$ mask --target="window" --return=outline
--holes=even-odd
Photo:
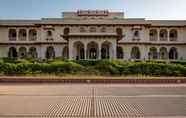
[[[172,29],[171,31],[170,29],[170,35],[169,38],[170,36],[170,41],[176,41],[178,37],[178,35],[177,30]]]
[[[23,40],[21,41],[26,40],[26,38],[27,34],[25,29],[20,29],[19,32],[19,40]]]
[[[16,35],[16,30],[14,29],[10,29],[9,32],[9,40],[11,41],[15,41],[16,39],[17,33]]]
[[[134,31],[134,35],[135,37],[139,37],[139,31]]]
[[[86,32],[85,28],[84,27],[80,27],[80,32]]]
[[[101,32],[106,32],[106,27],[102,27],[101,30]]]
[[[70,31],[70,29],[68,28],[64,28],[64,32],[63,30],[64,35],[69,35]]]
[[[37,31],[35,29],[31,29],[30,31],[29,29],[29,39],[30,41],[34,41],[37,40]]]
[[[47,31],[47,36],[50,37],[52,36],[52,31]]]
[[[96,27],[90,27],[90,32],[96,32]]]

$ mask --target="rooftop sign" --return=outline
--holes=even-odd
[[[109,15],[109,11],[107,10],[78,10],[77,13],[78,16],[108,16]]]

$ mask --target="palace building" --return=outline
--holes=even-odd
[[[109,59],[138,60],[147,60],[151,59],[166,60],[182,60],[186,59],[186,21],[182,20],[147,20],[139,18],[125,18],[124,13],[122,12],[110,12],[106,10],[79,10],[76,12],[62,12],[62,18],[43,18],[39,20],[0,20],[0,58],[6,57],[15,58],[27,58],[50,59],[61,57],[61,58],[73,60],[86,60]]]

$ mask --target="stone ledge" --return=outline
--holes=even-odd
[[[14,77],[8,76],[10,77],[0,77],[0,83],[103,83],[108,84],[113,83],[120,84],[118,83],[136,84],[169,84],[178,83],[176,84],[182,83],[186,83],[186,77]]]

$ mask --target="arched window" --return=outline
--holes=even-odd
[[[102,27],[101,30],[101,32],[106,32],[106,27]]]
[[[63,60],[64,59],[68,59],[69,57],[68,52],[69,54],[68,50],[68,46],[66,46],[63,48],[62,55]]]
[[[48,37],[52,37],[52,31],[48,30],[50,31],[47,31],[47,35]]]
[[[26,40],[27,34],[25,29],[20,29],[19,32],[19,40],[24,41]]]
[[[149,34],[150,38],[150,41],[157,41],[158,39],[158,33],[156,29],[151,29]]]
[[[102,45],[101,50],[101,58],[104,59],[109,59],[111,56],[111,50],[110,52],[112,45],[110,42],[105,41]]]
[[[163,59],[168,59],[168,55],[167,48],[163,47],[161,47],[160,50],[160,58]]]
[[[86,32],[85,27],[80,27],[80,32]]]
[[[117,58],[119,59],[123,59],[124,57],[123,51],[122,47],[117,47]]]
[[[46,57],[47,59],[51,59],[55,58],[55,52],[54,48],[50,46],[50,47],[47,48],[46,53]]]
[[[176,48],[174,47],[172,47],[169,52],[169,59],[175,59],[173,60],[178,59],[178,53]]]
[[[139,37],[139,32],[140,31],[136,30],[134,32],[134,37]]]
[[[68,28],[64,28],[64,32],[63,30],[64,35],[69,35],[70,31],[70,29]]]
[[[168,39],[168,31],[165,29],[161,29],[160,32],[160,41],[167,41]]]
[[[117,28],[116,31],[118,38],[118,40],[121,40],[123,37],[123,32],[122,28]]]
[[[9,32],[9,40],[11,41],[15,41],[17,36],[16,29],[10,29]]]
[[[29,29],[29,40],[32,41],[36,41],[37,39],[37,31],[35,29],[31,29],[30,31]]]
[[[96,32],[96,27],[90,27],[90,32]]]
[[[29,50],[29,57],[32,58],[37,58],[38,54],[37,53],[37,49],[35,47],[31,47]]]
[[[134,59],[140,59],[140,49],[137,47],[133,47],[131,53],[131,58]]]
[[[176,41],[178,37],[178,35],[177,30],[173,29],[171,31],[170,29],[170,34],[169,38],[170,36],[170,41]]]
[[[17,51],[15,47],[11,47],[9,48],[8,57],[11,58],[17,58],[18,54],[17,55]]]
[[[20,47],[19,50],[19,57],[22,58],[27,58],[27,49],[24,47]]]
[[[53,32],[49,30],[46,32],[46,40],[53,40]]]
[[[157,49],[155,47],[151,47],[149,53],[149,58],[152,59],[157,59],[158,57]]]

